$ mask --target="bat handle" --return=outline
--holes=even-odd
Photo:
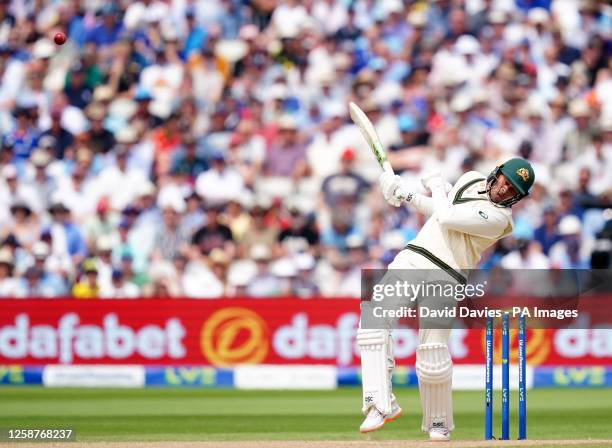
[[[389,161],[387,160],[386,159],[383,163],[382,167],[384,171],[389,173],[393,175],[395,175],[394,171]]]

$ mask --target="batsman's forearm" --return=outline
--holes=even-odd
[[[428,217],[434,213],[434,207],[433,198],[416,193],[410,193],[406,199],[407,203],[419,212]]]
[[[444,186],[442,182],[438,183],[431,186],[432,199],[434,212],[436,212],[439,216],[443,216],[449,212],[449,205],[447,195]]]

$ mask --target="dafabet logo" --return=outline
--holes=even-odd
[[[269,350],[269,332],[266,322],[256,313],[246,308],[236,307],[229,307],[215,312],[206,320],[202,328],[200,341],[202,352],[207,359],[215,366],[229,366],[241,363],[259,363],[264,360]]]

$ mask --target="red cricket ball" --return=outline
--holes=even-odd
[[[54,42],[58,45],[62,45],[66,42],[67,38],[64,32],[59,32],[55,34],[54,38]]]

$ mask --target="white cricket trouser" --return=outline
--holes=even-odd
[[[417,357],[416,368],[419,381],[419,388],[423,413],[422,430],[428,432],[432,427],[442,426],[451,431],[454,429],[452,402],[452,362],[447,348],[451,330],[446,328],[436,329],[423,328],[419,330],[419,346],[417,350]],[[396,257],[387,269],[414,269],[427,270],[440,269],[437,265],[421,255],[410,250],[403,250]]]

